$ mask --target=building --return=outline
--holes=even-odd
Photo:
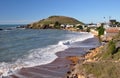
[[[120,31],[118,28],[114,27],[111,27],[107,28],[105,32],[105,36],[106,40],[110,40],[117,35]]]
[[[92,28],[97,27],[97,25],[97,24],[90,23],[92,24],[87,24],[88,27],[94,27]]]

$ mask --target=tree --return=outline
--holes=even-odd
[[[90,32],[90,28],[88,26],[86,31],[89,32]]]
[[[104,35],[105,28],[104,30],[103,23],[98,29],[98,36],[101,37],[99,36]]]
[[[60,28],[60,24],[57,20],[54,25],[54,29],[55,28],[59,29]]]
[[[83,30],[83,26],[79,25],[79,26],[76,27],[80,29]]]

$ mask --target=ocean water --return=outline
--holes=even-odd
[[[12,73],[16,70],[25,67],[29,67],[46,64],[51,62],[55,60],[58,57],[54,54],[57,52],[62,51],[69,48],[74,47],[93,47],[99,45],[95,43],[92,45],[85,45],[84,40],[95,37],[90,33],[84,32],[74,32],[62,30],[50,29],[43,30],[31,29],[18,29],[15,27],[19,25],[1,25],[0,28],[5,29],[0,31],[0,74],[4,76],[8,75]]]

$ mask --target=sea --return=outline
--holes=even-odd
[[[90,44],[83,42],[88,39],[94,38],[94,35],[90,33],[86,32],[74,32],[65,30],[49,29],[34,29],[16,28],[16,27],[20,25],[0,25],[0,29],[4,29],[2,30],[0,30],[0,75],[2,76],[0,77],[9,75],[15,72],[15,71],[20,69],[24,67],[30,67],[47,64],[50,63],[56,59],[58,57],[54,54],[60,51],[63,51],[69,48],[79,47],[83,47],[83,48],[87,47],[91,47],[92,48],[98,46],[99,46],[98,42],[90,42]]]

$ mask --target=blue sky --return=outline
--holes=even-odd
[[[111,17],[111,19],[118,19],[116,20],[120,21],[120,0],[0,0],[0,24],[25,24],[34,22],[52,15],[60,15],[73,17],[85,23],[89,23],[93,22],[97,23],[98,22],[108,21],[110,15]],[[103,18],[106,17],[105,19]]]

